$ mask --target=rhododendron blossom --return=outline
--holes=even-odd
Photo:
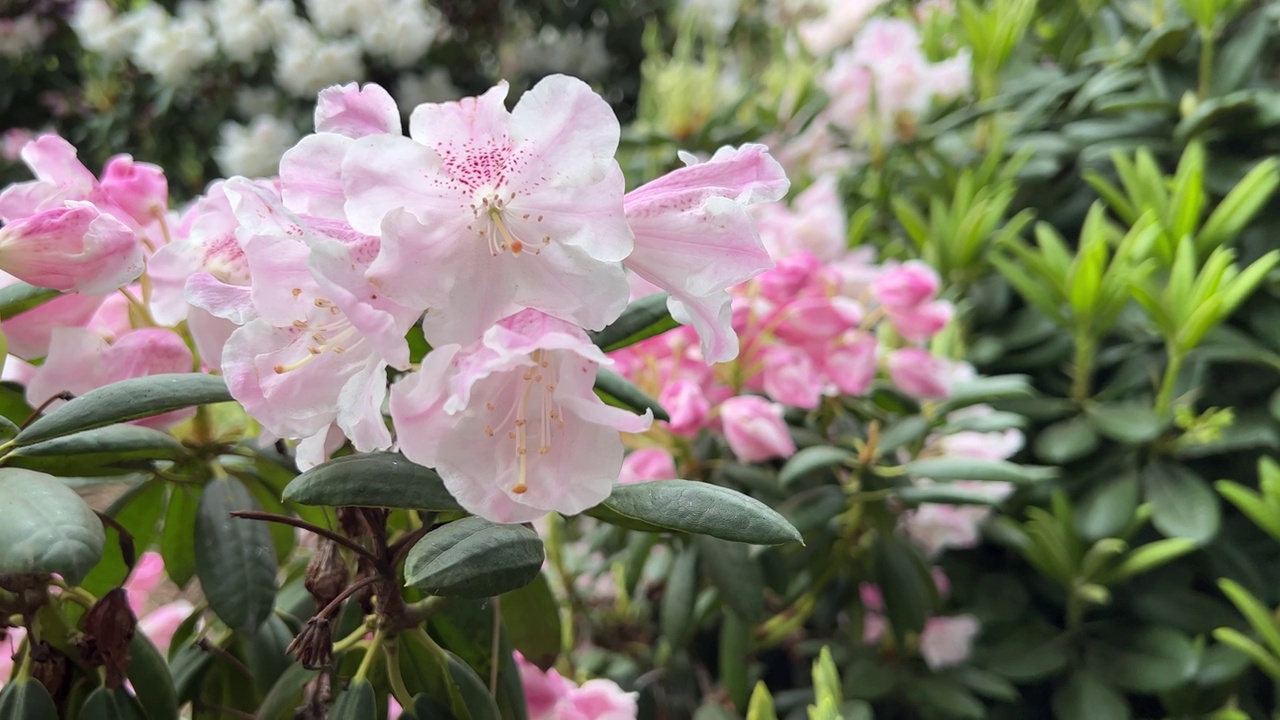
[[[614,157],[621,131],[609,105],[579,80],[555,74],[540,81],[509,111],[504,107],[505,81],[481,96],[448,103],[420,105],[410,116],[410,138],[389,134],[368,135],[352,143],[341,166],[346,215],[352,226],[363,233],[382,235],[381,251],[366,273],[368,281],[401,304],[427,311],[422,328],[432,345],[473,342],[499,319],[529,307],[590,329],[601,329],[619,315],[628,301],[629,289],[620,261],[632,252],[632,235],[622,211],[623,175]]]
[[[428,355],[419,371],[393,385],[390,404],[401,451],[410,459],[437,470],[451,494],[470,512],[498,522],[526,522],[552,511],[574,515],[605,500],[619,475],[624,451],[617,432],[640,432],[650,427],[652,413],[640,416],[604,404],[593,391],[598,366],[609,362],[579,327],[530,309],[499,322],[473,345],[438,347]]]

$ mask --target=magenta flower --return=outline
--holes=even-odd
[[[707,363],[731,361],[738,353],[738,341],[731,324],[731,303],[727,289],[774,267],[745,206],[779,200],[790,186],[782,167],[768,154],[766,146],[753,144],[739,148],[723,147],[704,163],[693,163],[691,155],[684,158],[689,163],[626,194],[626,218],[635,234],[635,249],[625,261],[626,267],[647,281],[670,293],[669,306],[675,318],[697,329]]]
[[[351,144],[342,166],[346,216],[355,230],[382,236],[381,250],[367,272],[368,281],[398,303],[427,311],[422,327],[432,345],[473,342],[498,320],[528,307],[591,329],[600,329],[617,317],[627,304],[629,289],[620,261],[632,251],[632,235],[622,211],[624,178],[614,158],[621,130],[608,104],[580,80],[555,74],[540,81],[508,112],[503,103],[508,87],[503,82],[481,96],[448,103],[420,105],[410,116],[410,139],[391,134],[368,135]]]
[[[783,419],[783,406],[752,394],[728,399],[720,405],[720,416],[723,423],[725,437],[735,455],[743,462],[759,462],[775,458],[788,457],[797,450]]]
[[[935,270],[923,262],[913,260],[902,264],[886,268],[872,284],[872,294],[882,306],[891,311],[903,311],[917,308],[935,297],[940,287],[940,278]]]
[[[530,720],[635,720],[638,710],[636,693],[625,692],[615,683],[606,679],[589,680],[580,686],[563,677],[553,668],[543,671],[516,652],[514,656],[520,675]]]
[[[655,447],[636,449],[625,456],[619,478],[619,484],[629,484],[659,480],[674,479],[678,477],[678,473],[673,456],[664,449]]]
[[[911,397],[919,399],[937,399],[947,397],[950,393],[953,370],[951,364],[944,360],[931,355],[928,351],[918,348],[902,348],[889,353],[886,359],[886,364],[889,376],[896,387]]]
[[[437,469],[450,493],[470,512],[496,522],[526,522],[552,511],[575,515],[607,498],[620,472],[624,449],[617,432],[642,432],[652,424],[651,412],[642,417],[604,404],[593,391],[598,366],[608,361],[580,328],[537,311],[525,310],[500,322],[475,343],[464,348],[454,345],[435,348],[426,358],[420,370],[392,386],[390,405],[401,451],[412,461]]]

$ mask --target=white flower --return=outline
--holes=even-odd
[[[381,3],[374,0],[306,0],[305,5],[308,17],[320,33],[331,36],[339,36],[357,28],[365,16],[379,14],[385,10]]]
[[[177,18],[170,18],[161,10],[154,21],[149,17],[143,20],[143,28],[132,50],[131,59],[135,65],[164,84],[177,85],[187,81],[194,72],[216,57],[218,47],[208,22],[194,6],[186,5]],[[138,15],[157,6],[149,5],[138,11]]]
[[[447,71],[441,68],[435,68],[424,74],[401,73],[397,80],[394,95],[398,105],[406,115],[414,108],[423,103],[438,103],[456,100],[462,96],[462,92],[453,84]]]
[[[31,51],[39,48],[49,31],[49,27],[34,13],[25,13],[15,18],[7,19],[0,19],[0,55],[15,58],[21,57]]]
[[[707,28],[715,38],[724,38],[737,20],[740,6],[740,0],[682,0],[679,4],[679,13],[682,17],[693,21]]]
[[[136,13],[130,13],[123,18],[117,18],[110,6],[103,0],[82,0],[77,5],[69,22],[82,47],[111,59],[121,59],[127,56],[135,41],[140,28],[137,22],[129,22],[125,20]],[[150,15],[154,17],[155,12],[163,13],[158,7],[148,6],[151,11]]]
[[[277,60],[275,71],[276,82],[280,87],[297,97],[310,98],[329,85],[358,81],[364,79],[364,70],[359,43],[353,40],[336,41],[320,39],[305,22],[298,21],[292,24],[289,30],[282,35],[281,42],[276,48]]]
[[[609,67],[611,59],[605,46],[603,33],[593,30],[584,32],[581,28],[573,27],[562,30],[546,25],[537,35],[524,38],[514,49],[506,65],[514,70],[535,76],[567,72],[585,80],[602,75]]]
[[[263,22],[262,9],[255,0],[215,0],[212,4],[211,11],[218,39],[226,56],[235,62],[248,62],[256,55],[268,49],[276,38],[275,27],[269,22]]]
[[[225,176],[242,175],[248,177],[264,177],[277,175],[280,157],[298,140],[298,130],[290,123],[270,115],[258,115],[246,126],[229,120],[220,127],[220,146],[214,150],[214,158]]]
[[[378,10],[367,12],[360,20],[358,34],[367,52],[372,56],[384,58],[397,68],[405,68],[411,66],[424,56],[439,33],[440,20],[424,6],[422,0],[392,0],[389,5]]]

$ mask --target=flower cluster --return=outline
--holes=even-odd
[[[721,314],[691,314],[691,324],[613,354],[624,374],[657,397],[671,416],[664,426],[669,442],[658,441],[667,449],[647,448],[628,457],[627,478],[671,477],[673,462],[665,452],[680,445],[674,438],[692,438],[709,428],[722,434],[737,457],[746,463],[786,457],[796,450],[783,418],[784,406],[813,410],[826,397],[864,394],[882,373],[904,394],[923,399],[946,397],[950,390],[951,364],[931,354],[921,345],[945,327],[954,312],[950,303],[937,299],[939,277],[920,262],[874,266],[865,249],[847,251],[843,215],[833,181],[826,179],[808,188],[788,207],[779,203],[759,205],[755,213],[765,247],[776,259],[776,268],[730,288],[731,303],[707,308]],[[721,336],[722,344],[698,344],[694,332],[701,322],[713,328],[718,317],[734,330]],[[708,368],[707,362],[732,358],[739,337],[742,348],[733,362]],[[724,258],[720,270],[733,259]]]
[[[574,514],[603,501],[619,474],[624,450],[616,433],[644,431],[652,419],[605,405],[593,391],[598,367],[610,362],[585,334],[614,322],[629,303],[629,272],[671,293],[670,308],[694,323],[706,357],[724,361],[737,353],[727,288],[771,266],[746,206],[781,198],[789,185],[781,169],[758,144],[726,149],[627,193],[615,155],[621,128],[606,102],[578,79],[551,75],[507,109],[505,83],[478,97],[415,108],[405,137],[397,104],[379,85],[332,87],[319,94],[315,131],[284,154],[277,178],[221,180],[180,214],[165,211],[164,177],[158,169],[117,157],[98,180],[80,165],[71,146],[53,135],[37,139],[22,152],[38,178],[0,194],[0,268],[33,284],[74,291],[6,325],[16,355],[44,363],[15,369],[33,404],[133,375],[191,370],[193,361],[181,329],[207,369],[222,371],[234,398],[275,437],[299,439],[299,465],[314,466],[348,439],[358,452],[399,447],[408,458],[437,469],[464,508],[495,521],[524,522],[552,510]],[[407,334],[416,323],[433,350],[419,362],[411,357]],[[87,355],[98,358],[93,373],[77,369]],[[84,294],[125,288],[106,300]]]

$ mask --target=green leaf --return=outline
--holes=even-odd
[[[1099,441],[1097,434],[1083,417],[1078,416],[1052,424],[1038,434],[1034,443],[1035,454],[1038,459],[1055,464],[1064,464],[1078,459],[1087,455],[1097,448]]]
[[[763,681],[758,681],[750,697],[746,714],[746,720],[778,720],[772,697]]]
[[[1050,480],[1058,476],[1059,472],[1057,468],[1040,466],[1022,465],[1004,461],[957,457],[936,457],[916,460],[906,463],[903,468],[907,474],[917,477],[928,478],[936,481],[967,480],[1006,482],[1018,484],[1032,484]]]
[[[81,432],[18,448],[3,458],[3,464],[48,472],[57,475],[77,477],[105,475],[148,468],[151,460],[176,460],[187,453],[182,443],[168,433],[137,425],[121,424]]]
[[[893,489],[894,496],[908,506],[914,507],[924,503],[930,503],[954,505],[981,505],[994,506],[1001,502],[990,493],[977,489],[957,487],[948,483],[937,483],[925,486],[906,486]]]
[[[763,503],[729,488],[708,483],[683,480],[663,480],[615,486],[611,496],[596,508],[587,510],[585,514],[612,522],[610,514],[637,521],[644,525],[674,531],[705,535],[731,541],[755,544],[772,545],[801,540],[800,534],[786,519]]]
[[[6,320],[60,296],[62,293],[54,289],[37,287],[21,281],[17,281],[0,288],[0,320]]]
[[[714,587],[719,591],[722,602],[734,611],[748,624],[753,625],[762,619],[764,612],[764,586],[763,575],[758,563],[750,557],[749,546],[700,535],[693,538],[699,555],[699,565]]]
[[[260,720],[294,720],[296,710],[302,704],[304,686],[318,675],[318,671],[309,670],[297,663],[287,669],[265,695],[254,716]]]
[[[475,598],[490,597],[523,587],[537,577],[545,557],[542,541],[537,534],[521,525],[496,524],[479,517],[469,517],[445,525],[430,532],[410,550],[405,562],[406,584],[422,589],[434,595]]]
[[[129,658],[126,674],[147,717],[151,720],[158,720],[178,717],[178,699],[167,660],[142,632],[138,631],[134,633],[129,645]]]
[[[92,390],[59,407],[30,424],[10,442],[20,447],[87,430],[155,415],[192,406],[230,401],[231,397],[222,378],[197,373],[153,375],[125,380]]]
[[[1196,238],[1197,249],[1203,253],[1221,246],[1238,235],[1262,208],[1280,185],[1280,162],[1273,158],[1267,158],[1250,170],[1209,215]]]
[[[1280,506],[1269,503],[1260,495],[1247,487],[1231,481],[1222,480],[1215,483],[1214,486],[1220,494],[1239,509],[1255,524],[1280,542]]]
[[[7,720],[51,720],[58,717],[58,710],[51,695],[41,682],[31,677],[4,684],[0,694],[0,718]]]
[[[1041,680],[1055,675],[1066,666],[1075,651],[1070,648],[1065,637],[1055,634],[1057,630],[1047,628],[1041,625],[1019,630],[981,652],[976,659],[981,666],[1018,683],[1026,683]]]
[[[660,618],[660,628],[663,638],[674,648],[683,648],[690,636],[698,588],[698,556],[696,546],[690,544],[678,552],[668,573],[659,608]]]
[[[1058,720],[1128,720],[1131,716],[1130,709],[1123,695],[1105,683],[1094,673],[1087,670],[1079,670],[1071,675],[1068,681],[1055,692],[1053,699],[1054,716]]]
[[[1077,505],[1072,522],[1077,532],[1086,540],[1093,540],[1116,535],[1129,525],[1139,507],[1140,487],[1137,474],[1130,471],[1096,484]]]
[[[1165,459],[1154,459],[1144,469],[1142,475],[1144,494],[1152,509],[1152,524],[1162,533],[1169,537],[1185,537],[1203,546],[1217,534],[1221,518],[1221,505],[1218,497],[1204,480],[1185,466]]]
[[[560,607],[544,575],[539,574],[533,581],[523,587],[501,595],[501,611],[507,638],[514,649],[518,650],[529,662],[544,670],[552,666],[558,657],[562,642],[561,631]]]
[[[473,720],[501,720],[501,715],[495,701],[484,682],[471,667],[454,653],[447,651],[447,667]]]
[[[964,720],[981,720],[987,716],[984,706],[967,688],[951,679],[936,675],[926,676],[916,678],[910,684],[907,691],[927,707],[938,712],[946,717]]]
[[[901,645],[908,634],[922,632],[926,620],[932,614],[936,597],[934,582],[918,553],[894,536],[883,536],[873,547],[874,576],[883,594],[885,611],[895,636]]]
[[[1087,416],[1093,427],[1101,434],[1115,441],[1132,445],[1140,445],[1153,441],[1163,432],[1167,425],[1166,420],[1155,413],[1153,409],[1144,405],[1128,404],[1120,405],[1097,405],[1086,408]]]
[[[164,562],[165,571],[171,581],[183,588],[195,574],[195,526],[201,489],[197,484],[173,484],[160,537],[160,552]]]
[[[589,332],[592,341],[606,353],[630,346],[679,326],[678,322],[673,319],[668,309],[668,293],[658,293],[643,297],[631,303],[617,320],[599,332]]]
[[[54,477],[38,472],[14,468],[0,468],[0,575],[34,573],[59,573],[69,584],[77,585],[101,559],[104,551],[105,535],[101,521],[78,495]]]
[[[147,720],[143,710],[136,699],[123,688],[109,689],[105,687],[99,687],[90,693],[80,710],[79,718],[83,720]]]
[[[463,510],[445,488],[442,480],[434,470],[412,462],[397,453],[374,452],[347,456],[328,461],[301,474],[288,483],[283,492],[284,500],[305,505],[405,508],[451,512]]]
[[[1219,587],[1245,618],[1266,644],[1273,654],[1280,655],[1280,625],[1275,618],[1272,611],[1237,582],[1224,578],[1218,581]]]
[[[102,558],[81,583],[82,588],[94,595],[101,595],[121,584],[129,571],[129,564],[144,549],[150,546],[160,519],[163,513],[167,489],[165,480],[153,479],[134,486],[114,501],[105,513],[124,529],[132,541],[123,541],[120,533],[112,524],[105,527],[106,542]]]
[[[1115,581],[1122,580],[1144,573],[1168,563],[1195,550],[1197,546],[1194,541],[1184,538],[1165,538],[1138,547],[1129,552],[1124,558],[1107,576]]]
[[[1186,682],[1193,676],[1197,665],[1198,654],[1191,640],[1178,631],[1165,626],[1129,627],[1112,626],[1107,628],[1107,633],[1087,645],[1087,666],[1119,688],[1138,693],[1156,693],[1174,689]]]
[[[1229,646],[1245,654],[1276,682],[1280,682],[1280,660],[1256,642],[1242,633],[1232,628],[1223,627],[1213,631],[1213,635],[1219,642]]]
[[[378,716],[377,705],[374,688],[370,682],[362,677],[352,681],[346,690],[337,699],[328,717],[332,720],[372,720]]]
[[[856,453],[843,448],[827,445],[814,445],[800,450],[787,460],[778,475],[778,481],[785,486],[811,473],[828,468],[842,465],[856,457]]]
[[[608,404],[641,414],[651,410],[655,419],[669,421],[670,417],[657,401],[650,397],[625,378],[602,366],[597,371],[595,386],[596,393]]]
[[[951,394],[947,399],[939,404],[936,415],[943,416],[959,408],[1005,399],[1034,397],[1036,393],[1030,384],[1028,376],[1022,375],[1002,375],[977,378],[956,383],[953,387]]]
[[[752,632],[752,623],[743,619],[730,607],[723,614],[719,637],[719,669],[720,685],[724,688],[724,692],[737,710],[741,711],[747,706],[750,689],[749,670],[750,658],[750,643]]]
[[[210,480],[201,493],[195,525],[195,569],[210,607],[229,627],[250,635],[264,622],[274,606],[276,587],[275,577],[276,571],[275,554],[269,529],[261,522],[231,517],[233,511],[259,509],[250,493],[238,479],[226,477]]]

